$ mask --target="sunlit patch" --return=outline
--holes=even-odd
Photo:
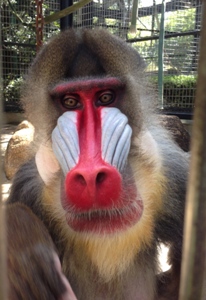
[[[7,184],[2,184],[2,201],[6,201],[9,195],[9,191],[11,186],[11,183],[5,183]]]
[[[51,148],[51,144],[50,146],[49,143],[45,145],[41,144],[36,154],[35,159],[37,168],[40,175],[45,184],[48,185],[55,175],[59,170],[60,169],[59,164]]]
[[[164,272],[170,269],[170,265],[168,263],[168,256],[169,248],[164,245],[165,244],[160,244],[158,255],[159,264],[160,268],[160,272]]]

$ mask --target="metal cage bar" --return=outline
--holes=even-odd
[[[202,30],[200,48],[200,54],[198,70],[198,79],[196,99],[195,104],[194,124],[192,138],[192,154],[188,187],[187,196],[184,235],[184,239],[181,281],[180,295],[179,300],[192,300],[196,299],[201,300],[206,300],[206,288],[205,284],[206,278],[206,83],[206,4],[204,0],[202,19]]]

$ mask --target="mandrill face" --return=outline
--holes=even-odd
[[[63,192],[61,196],[62,205],[66,212],[67,223],[76,231],[113,232],[124,229],[138,222],[141,216],[143,207],[141,198],[135,185],[131,180],[130,184],[124,184],[123,174],[132,177],[131,171],[128,170],[128,155],[130,150],[132,130],[128,123],[128,118],[116,107],[118,102],[121,101],[121,94],[124,90],[124,86],[122,82],[116,78],[90,79],[89,80],[64,83],[54,88],[52,94],[63,112],[62,116],[58,120],[57,125],[52,134],[52,146],[56,157],[59,162],[65,176]]]

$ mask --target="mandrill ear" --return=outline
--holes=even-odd
[[[39,174],[46,185],[48,185],[55,175],[60,169],[59,163],[58,162],[52,150],[51,146],[48,145],[50,144],[45,145],[41,144],[36,154],[35,158],[36,164]]]

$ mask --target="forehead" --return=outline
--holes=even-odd
[[[124,84],[119,78],[113,77],[105,77],[107,78],[103,78],[83,79],[74,81],[70,81],[70,80],[66,82],[60,83],[52,88],[50,92],[52,96],[64,94],[68,92],[73,93],[79,91],[88,91],[95,88],[104,89],[104,88],[109,89],[122,89],[124,88]]]
[[[68,68],[67,73],[67,77],[80,77],[91,76],[104,75],[107,73],[106,72],[102,64],[102,63],[95,53],[92,52],[91,48],[88,48],[85,44],[81,43],[78,47],[78,48],[69,67]]]

